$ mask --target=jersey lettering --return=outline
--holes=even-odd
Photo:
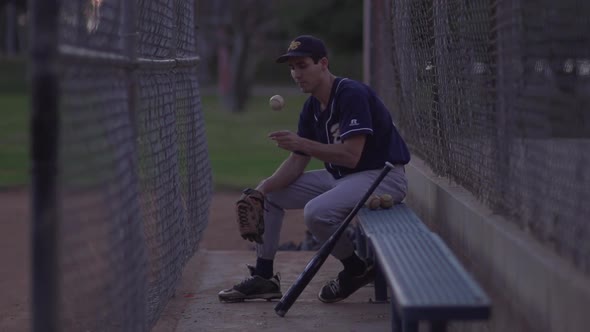
[[[340,132],[339,124],[337,123],[336,123],[332,125],[330,129],[330,134],[332,138],[332,142],[333,144],[337,144],[341,143]]]

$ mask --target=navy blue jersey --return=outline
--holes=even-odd
[[[337,78],[334,82],[327,108],[322,111],[320,101],[312,95],[307,99],[300,114],[298,129],[298,135],[305,138],[327,144],[341,144],[343,140],[354,135],[365,134],[366,140],[362,154],[357,167],[353,169],[334,164],[324,163],[327,170],[337,179],[351,173],[382,168],[386,161],[396,164],[407,164],[410,159],[409,151],[393,122],[390,114],[386,107],[371,88],[361,82],[344,78]]]

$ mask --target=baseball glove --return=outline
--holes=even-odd
[[[239,230],[242,238],[259,243],[263,243],[262,235],[264,234],[264,204],[265,198],[262,192],[247,187],[243,192],[236,204],[236,213]]]

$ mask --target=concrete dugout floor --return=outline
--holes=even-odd
[[[324,304],[317,299],[317,292],[327,280],[334,278],[341,269],[341,263],[330,257],[301,295],[284,318],[279,317],[274,310],[277,300],[270,302],[259,300],[237,303],[221,303],[216,294],[222,289],[228,288],[243,279],[248,273],[245,264],[255,262],[255,251],[214,251],[200,250],[187,265],[175,296],[169,303],[153,331],[159,332],[168,331],[184,332],[195,331],[357,331],[390,331],[390,305],[370,303],[370,299],[374,298],[374,291],[371,285],[362,288],[346,300],[332,304]],[[277,254],[275,262],[275,270],[281,273],[281,289],[284,294],[303,270],[314,252],[296,251],[282,251]]]

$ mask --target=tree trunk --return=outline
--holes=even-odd
[[[228,35],[224,36],[231,40],[231,52],[229,62],[229,78],[228,89],[222,94],[224,102],[232,112],[240,112],[245,111],[247,103],[251,95],[252,87],[254,83],[257,65],[260,57],[257,53],[261,51],[259,44],[263,44],[274,23],[269,17],[270,12],[268,8],[271,2],[267,0],[251,0],[249,1],[231,1],[231,17]]]
[[[15,0],[11,0],[6,3],[5,8],[6,26],[5,35],[5,49],[7,55],[15,55],[17,52],[17,30],[16,25],[17,21],[16,16],[17,16],[16,5]]]

